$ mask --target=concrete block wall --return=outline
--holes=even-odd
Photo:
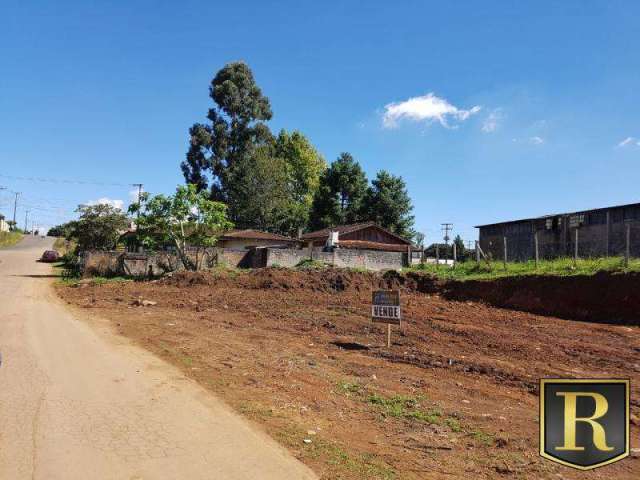
[[[387,252],[374,250],[352,249],[336,249],[332,252],[325,252],[315,248],[311,253],[308,249],[271,249],[267,248],[264,266],[273,266],[294,267],[302,261],[311,258],[314,260],[338,267],[347,268],[362,268],[370,270],[397,270],[406,266],[406,253],[398,252]]]
[[[371,270],[398,270],[407,265],[407,254],[400,252],[387,252],[372,250],[348,249],[337,249],[332,252],[325,252],[320,249],[292,249],[261,248],[245,251],[222,249],[216,249],[206,252],[203,262],[204,268],[212,268],[221,263],[231,267],[250,268],[259,268],[269,266],[295,267],[302,261],[310,258],[310,253],[314,260],[342,268],[361,268]],[[169,272],[183,270],[184,266],[173,252],[159,252],[151,254],[137,253],[90,251],[82,254],[80,262],[82,275],[93,276],[131,276],[135,277],[156,276]]]

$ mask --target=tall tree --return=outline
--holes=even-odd
[[[97,204],[93,205],[80,205],[76,211],[80,214],[79,219],[71,224],[70,230],[67,233],[69,238],[77,239],[78,251],[93,250],[110,250],[114,248],[120,235],[128,226],[129,222],[127,216],[119,209],[107,204]]]
[[[247,161],[254,153],[255,149],[273,141],[272,136],[265,122],[271,119],[272,113],[268,98],[264,96],[256,83],[250,68],[244,62],[234,62],[228,64],[217,73],[210,85],[209,94],[215,105],[209,111],[207,116],[209,124],[195,123],[190,130],[190,145],[186,159],[181,165],[186,182],[195,185],[198,191],[209,189],[213,200],[228,202],[229,214],[234,221],[238,218],[240,205],[247,200],[238,196],[242,188],[236,188],[230,183],[240,178],[234,170],[236,164]]]
[[[294,234],[300,228],[304,228],[308,223],[314,196],[319,187],[321,174],[327,169],[325,160],[304,135],[297,131],[290,133],[282,129],[275,142],[274,155],[277,159],[281,159],[285,162],[287,202],[286,211],[280,226],[281,233]]]
[[[280,233],[288,233],[286,223],[291,202],[288,193],[287,165],[284,159],[274,156],[274,146],[266,144],[255,149],[252,155],[237,162],[230,171],[229,182],[229,194],[235,199],[234,203],[237,220],[236,224],[237,228],[252,228]]]
[[[413,207],[404,181],[401,177],[393,175],[383,170],[378,172],[367,192],[363,216],[383,227],[403,237],[410,238],[414,236],[413,226],[415,217],[411,213]]]
[[[311,228],[317,229],[340,224],[352,223],[362,220],[363,206],[367,191],[367,178],[359,164],[350,154],[345,152],[340,155],[321,176],[318,190],[313,201],[310,223]]]

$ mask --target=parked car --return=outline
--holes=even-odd
[[[57,251],[53,250],[47,250],[42,254],[41,261],[49,263],[58,261],[59,257],[59,253]]]

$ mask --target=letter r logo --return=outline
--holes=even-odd
[[[540,454],[547,459],[575,468],[586,470],[594,468],[623,459],[629,454],[629,380],[607,379],[581,380],[577,379],[542,379],[540,385]]]

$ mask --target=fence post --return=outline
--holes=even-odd
[[[609,239],[610,233],[610,212],[608,209],[606,212],[606,257],[609,257],[610,243]]]
[[[535,265],[536,269],[538,268],[539,258],[539,250],[538,233],[536,230],[534,233],[534,239],[535,259]]]
[[[630,235],[631,225],[629,221],[626,226],[626,230],[625,249],[625,267],[628,267],[629,263],[630,251]]]
[[[579,230],[576,226],[575,232],[575,236],[574,253],[574,264],[578,263],[577,262],[578,256],[579,234]]]
[[[480,256],[479,241],[475,241],[475,250],[476,262],[479,263],[480,261]]]
[[[504,252],[503,257],[504,269],[507,270],[507,238],[505,235],[503,238],[503,242]]]
[[[436,244],[436,266],[439,266],[439,246],[440,245]]]
[[[457,261],[457,251],[456,244],[454,243],[452,244],[453,252],[453,257],[454,265]]]

